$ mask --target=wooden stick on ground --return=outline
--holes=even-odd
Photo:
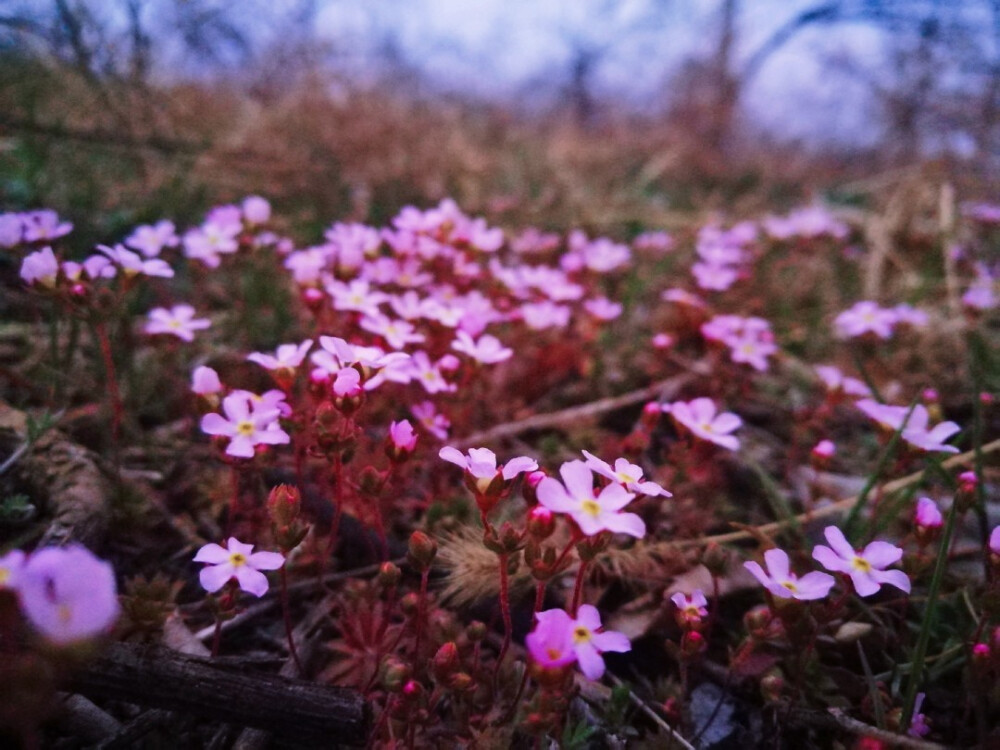
[[[168,649],[127,644],[113,644],[103,656],[74,678],[72,690],[90,698],[123,700],[145,706],[195,714],[218,721],[264,729],[284,741],[294,742],[299,746],[361,746],[366,742],[369,728],[368,708],[361,694],[351,689],[325,686],[272,674],[256,674],[203,659],[181,655]]]

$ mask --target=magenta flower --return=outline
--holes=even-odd
[[[836,445],[828,439],[825,439],[820,441],[812,448],[811,453],[815,458],[826,460],[832,458],[836,453]]]
[[[195,318],[195,309],[189,305],[181,304],[169,309],[159,307],[152,309],[149,313],[149,319],[144,328],[145,333],[152,335],[161,334],[173,335],[187,342],[192,342],[196,331],[210,327],[211,323],[208,319]]]
[[[604,531],[627,534],[641,539],[646,533],[645,523],[637,514],[619,512],[636,496],[624,489],[622,485],[615,483],[607,485],[595,496],[592,471],[583,461],[575,460],[561,464],[560,471],[563,482],[548,476],[537,485],[536,492],[540,504],[552,511],[569,515],[585,535],[592,536]]]
[[[55,644],[64,645],[88,639],[107,632],[117,619],[119,611],[114,572],[110,564],[97,558],[87,549],[77,544],[61,548],[48,547],[31,554],[18,573],[17,585],[23,612],[32,625],[46,638]]]
[[[226,449],[227,454],[235,457],[250,458],[254,456],[254,446],[261,444],[286,444],[290,442],[290,436],[281,429],[278,421],[281,409],[265,405],[257,405],[243,393],[233,393],[223,399],[222,406],[225,416],[215,413],[210,413],[203,416],[201,422],[201,430],[209,435],[228,437],[230,441]]]
[[[226,548],[212,542],[199,549],[192,561],[209,564],[199,572],[199,579],[203,588],[210,593],[218,591],[234,577],[241,589],[260,598],[268,589],[268,580],[261,571],[280,569],[286,560],[280,553],[262,551],[253,553],[253,545],[240,542],[235,537],[229,537]]]
[[[943,516],[937,504],[930,497],[920,497],[917,502],[914,514],[914,522],[917,526],[929,529],[941,527],[943,524]]]
[[[652,496],[662,495],[670,498],[672,494],[655,482],[642,480],[644,471],[640,466],[633,464],[622,458],[616,459],[614,467],[585,450],[582,452],[586,459],[586,465],[594,472],[598,474],[621,484],[629,491]]]
[[[707,606],[708,602],[701,589],[696,589],[689,595],[682,592],[676,592],[670,597],[670,601],[678,608],[677,617],[682,625],[688,627],[697,627],[708,614]]]
[[[662,407],[663,411],[671,414],[674,420],[686,428],[696,437],[731,450],[738,450],[739,440],[730,434],[742,424],[742,420],[736,415],[728,412],[719,413],[712,399],[701,397],[688,402],[679,401]]]
[[[535,630],[525,638],[531,656],[543,666],[559,667],[569,663],[575,658],[587,679],[597,680],[604,674],[605,668],[602,654],[608,652],[629,652],[632,646],[624,634],[614,631],[603,631],[598,610],[590,604],[580,605],[576,620],[560,608],[536,613],[537,623]],[[569,659],[567,651],[573,655]]]
[[[744,567],[772,594],[780,598],[792,598],[803,601],[825,598],[835,583],[835,578],[825,573],[814,571],[800,577],[791,572],[789,557],[782,549],[770,549],[764,552],[764,560],[767,567],[766,573],[756,561],[746,561]]]
[[[390,440],[397,449],[407,452],[412,452],[415,448],[418,437],[409,421],[404,419],[398,422],[391,422],[389,430]]]
[[[911,583],[906,573],[900,570],[884,570],[889,566],[899,561],[903,553],[902,549],[884,541],[873,541],[866,546],[863,551],[856,551],[849,543],[840,529],[834,526],[827,526],[823,533],[831,546],[817,545],[813,551],[813,558],[819,562],[828,570],[847,574],[851,579],[858,596],[867,597],[878,592],[883,584],[891,585],[907,593],[911,591]]]
[[[1000,526],[996,526],[991,533],[988,542],[988,547],[991,553],[1000,557]]]

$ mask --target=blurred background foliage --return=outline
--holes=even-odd
[[[5,210],[51,206],[77,223],[74,240],[83,247],[120,237],[135,223],[168,217],[183,224],[196,221],[207,207],[253,192],[268,197],[295,228],[313,236],[334,218],[384,222],[406,203],[426,204],[450,195],[471,212],[486,213],[493,221],[622,232],[686,222],[686,217],[725,207],[738,213],[781,208],[822,196],[843,203],[865,204],[873,199],[872,175],[931,174],[958,184],[961,196],[995,195],[1000,99],[1000,0],[837,0],[775,4],[779,18],[764,35],[755,29],[749,0],[633,0],[630,21],[622,21],[616,2],[583,1],[582,24],[553,31],[565,53],[524,88],[483,93],[452,86],[399,41],[400,5],[392,0],[362,4],[372,18],[360,63],[351,36],[323,33],[319,21],[345,0],[0,0],[0,203]],[[807,141],[764,126],[746,104],[747,92],[782,50],[803,34],[833,35],[845,29],[858,38],[878,34],[879,58],[844,51],[824,57],[819,76],[840,75],[863,83],[871,110],[866,132]],[[602,82],[602,66],[638,39],[663,39],[649,47],[653,57],[679,35],[699,34],[699,44],[689,55],[663,63],[655,87],[661,94],[640,104]],[[684,21],[697,10],[700,22]]]

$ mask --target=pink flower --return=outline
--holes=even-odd
[[[440,458],[463,468],[477,490],[482,493],[486,492],[495,478],[499,475],[505,481],[511,481],[519,474],[537,470],[538,466],[535,460],[524,456],[513,458],[501,467],[497,466],[496,456],[491,450],[484,448],[473,448],[469,450],[468,455],[462,454],[457,448],[446,446],[440,449],[439,454]]]
[[[193,342],[195,331],[210,328],[211,322],[207,319],[194,319],[195,310],[191,305],[182,304],[175,306],[169,310],[161,307],[154,308],[149,313],[149,319],[144,328],[145,332],[150,335],[163,334],[173,335],[187,342]]]
[[[175,226],[171,221],[162,220],[153,225],[144,225],[137,227],[124,241],[125,245],[138,251],[148,258],[157,257],[164,247],[175,247],[180,243],[175,231]]]
[[[441,373],[439,365],[431,362],[426,352],[417,350],[412,356],[409,369],[411,376],[420,383],[427,393],[432,394],[442,392],[454,392],[458,386],[447,381]]]
[[[695,263],[691,269],[697,284],[700,288],[712,291],[724,291],[730,288],[739,277],[739,272],[731,267],[719,264]]]
[[[228,223],[224,224],[208,221],[200,228],[193,229],[187,232],[183,239],[185,257],[201,260],[208,268],[217,268],[221,262],[220,254],[229,254],[236,253],[239,247],[238,236],[241,229],[239,223]]]
[[[833,457],[836,452],[836,447],[834,443],[827,439],[822,440],[814,446],[811,452],[813,456],[822,459],[828,459]]]
[[[170,278],[174,277],[174,271],[164,260],[157,258],[145,259],[138,254],[120,245],[113,247],[98,245],[98,250],[117,266],[121,268],[124,276],[130,278],[140,274],[153,277]]]
[[[23,222],[20,213],[0,213],[0,247],[7,248],[15,247],[21,243],[23,231]]]
[[[921,404],[915,405],[902,433],[902,438],[915,447],[928,452],[943,452],[958,453],[958,448],[945,444],[945,441],[961,430],[960,426],[950,421],[942,422],[928,430],[929,413],[926,407]]]
[[[514,354],[512,349],[503,347],[499,340],[494,336],[487,334],[482,335],[477,343],[465,330],[458,330],[456,334],[456,340],[452,344],[453,349],[465,354],[483,364],[495,364],[510,358]]]
[[[661,297],[664,301],[673,302],[679,305],[699,309],[703,309],[707,307],[706,302],[696,295],[679,288],[672,288],[662,292]]]
[[[5,589],[11,589],[16,590],[25,559],[25,555],[22,551],[15,549],[0,557],[0,590]]]
[[[34,627],[46,638],[55,644],[64,645],[91,638],[107,632],[117,619],[119,610],[114,572],[110,564],[97,558],[87,549],[77,544],[64,547],[50,547],[35,551],[22,566],[17,577],[17,585],[23,612]]]
[[[633,464],[622,458],[616,459],[614,467],[585,450],[582,452],[586,459],[586,466],[598,474],[621,484],[629,491],[654,496],[661,496],[672,497],[671,493],[662,488],[659,484],[651,481],[642,481],[644,471],[640,466]]]
[[[737,415],[727,412],[719,413],[712,399],[701,397],[688,402],[679,401],[662,407],[664,412],[670,413],[674,420],[685,427],[696,437],[731,450],[736,450],[740,447],[738,439],[730,434],[743,423]]]
[[[619,303],[615,303],[604,297],[601,297],[585,301],[583,306],[588,313],[599,320],[612,320],[620,316],[623,310],[623,306]]]
[[[591,605],[585,604],[580,606],[575,620],[562,609],[554,609],[538,612],[536,629],[526,639],[526,643],[533,658],[538,654],[540,663],[560,666],[569,663],[566,659],[566,649],[571,650],[583,673],[588,679],[597,680],[604,674],[605,665],[601,654],[608,652],[629,652],[632,646],[624,634],[614,631],[603,631],[599,611]]]
[[[843,338],[848,338],[861,336],[867,333],[871,333],[882,339],[887,339],[891,336],[893,327],[899,321],[897,313],[893,310],[881,308],[877,303],[870,301],[860,301],[850,308],[842,312],[836,317],[834,324],[837,334]]]
[[[856,378],[845,376],[837,367],[820,365],[815,367],[815,371],[829,391],[834,392],[842,391],[849,395],[871,397],[871,391],[864,382]]]
[[[616,483],[607,485],[595,496],[592,471],[583,461],[575,460],[561,464],[560,472],[563,482],[548,476],[537,485],[536,492],[539,503],[552,511],[569,515],[585,535],[592,536],[604,531],[627,534],[641,539],[646,533],[645,523],[637,514],[620,512],[635,496]]]
[[[542,330],[553,327],[560,328],[565,327],[569,323],[571,312],[569,307],[557,304],[549,300],[545,300],[537,303],[525,303],[520,308],[521,317],[527,327],[533,330]]]
[[[654,348],[659,349],[666,349],[671,347],[675,342],[674,337],[666,333],[657,333],[652,338],[651,342]]]
[[[996,526],[992,531],[989,538],[988,545],[990,552],[1000,557],[1000,526]]]
[[[928,529],[937,528],[942,526],[943,520],[942,514],[937,504],[930,497],[920,497],[917,502],[914,514],[914,523],[918,526]]]
[[[391,422],[389,430],[390,440],[397,449],[407,452],[412,452],[415,448],[417,437],[409,421],[404,419],[398,422]]]
[[[676,606],[678,611],[677,616],[682,625],[690,628],[698,626],[708,614],[707,606],[708,602],[701,589],[696,589],[690,595],[680,592],[674,593],[670,598],[671,602]]]
[[[37,284],[49,288],[55,287],[60,267],[51,247],[46,247],[24,257],[21,267],[20,276],[25,283],[31,285]]]
[[[448,431],[451,425],[450,420],[444,415],[437,413],[436,409],[433,403],[429,401],[425,401],[418,404],[414,404],[410,410],[421,426],[440,440],[446,440],[448,437]]]
[[[271,207],[268,201],[260,196],[252,195],[244,199],[241,206],[243,216],[247,223],[253,225],[259,225],[267,223],[271,215]]]
[[[203,588],[210,593],[218,591],[234,577],[241,589],[260,598],[268,589],[268,580],[261,571],[280,569],[286,560],[281,554],[273,552],[263,552],[252,553],[253,545],[240,542],[235,537],[229,537],[226,548],[214,543],[210,543],[200,548],[192,561],[209,564],[199,572],[199,579]]]
[[[226,449],[227,454],[235,457],[250,458],[254,456],[254,446],[261,444],[286,444],[290,442],[290,436],[282,430],[278,423],[280,412],[278,408],[267,407],[261,408],[257,406],[244,393],[233,393],[223,399],[222,406],[225,417],[215,413],[205,414],[201,421],[201,430],[210,435],[229,437],[230,441]]]
[[[868,416],[885,428],[892,431],[898,430],[903,424],[909,411],[907,407],[882,404],[872,399],[861,399],[854,405]]]
[[[59,238],[69,233],[73,229],[73,224],[68,222],[60,222],[57,212],[47,209],[43,209],[22,214],[22,219],[24,227],[24,240],[28,242],[49,241]]]
[[[801,601],[820,599],[826,597],[836,580],[828,574],[816,571],[808,573],[800,578],[790,571],[789,556],[781,549],[770,549],[764,552],[764,558],[767,569],[766,573],[756,561],[745,562],[744,567],[772,594],[780,598],[793,598]]]
[[[192,372],[192,384],[191,389],[193,393],[204,396],[221,393],[222,389],[222,385],[217,372],[213,369],[206,366],[199,366]]]
[[[883,584],[891,585],[907,593],[911,591],[911,582],[904,571],[884,569],[901,559],[903,553],[902,549],[883,541],[875,541],[868,544],[863,551],[859,552],[852,547],[840,529],[834,526],[828,526],[823,532],[830,546],[818,545],[813,549],[813,558],[822,564],[827,570],[844,573],[850,576],[855,589],[859,596],[866,597],[877,593]]]
[[[387,294],[372,289],[368,281],[357,279],[347,284],[338,281],[334,281],[326,285],[326,289],[332,298],[335,310],[354,311],[370,315],[379,315],[378,306],[389,299]]]
[[[667,252],[673,248],[674,242],[670,235],[663,231],[648,231],[640,234],[633,239],[632,244],[634,249],[638,251],[663,252]]]
[[[381,314],[363,316],[360,321],[360,328],[382,337],[391,349],[401,349],[408,344],[425,342],[424,334],[416,333],[413,325],[405,320],[393,320]]]
[[[310,338],[298,344],[283,344],[278,346],[274,356],[257,352],[247,355],[247,360],[256,363],[269,370],[280,370],[292,372],[300,366],[313,343]]]

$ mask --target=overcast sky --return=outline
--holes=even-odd
[[[669,94],[666,77],[682,60],[709,53],[716,37],[719,0],[442,0],[326,0],[317,18],[317,30],[362,65],[388,34],[404,58],[432,77],[439,86],[482,95],[521,95],[539,85],[557,86],[565,79],[575,44],[606,48],[596,77],[599,95],[637,105],[650,102],[661,103]],[[872,111],[865,84],[848,75],[835,73],[829,61],[846,54],[863,68],[878,69],[882,54],[882,40],[876,31],[856,25],[805,29],[768,61],[746,96],[746,104],[756,120],[786,137],[841,138],[855,142],[871,130]],[[779,26],[816,0],[751,0],[739,18],[738,55],[746,57]]]

